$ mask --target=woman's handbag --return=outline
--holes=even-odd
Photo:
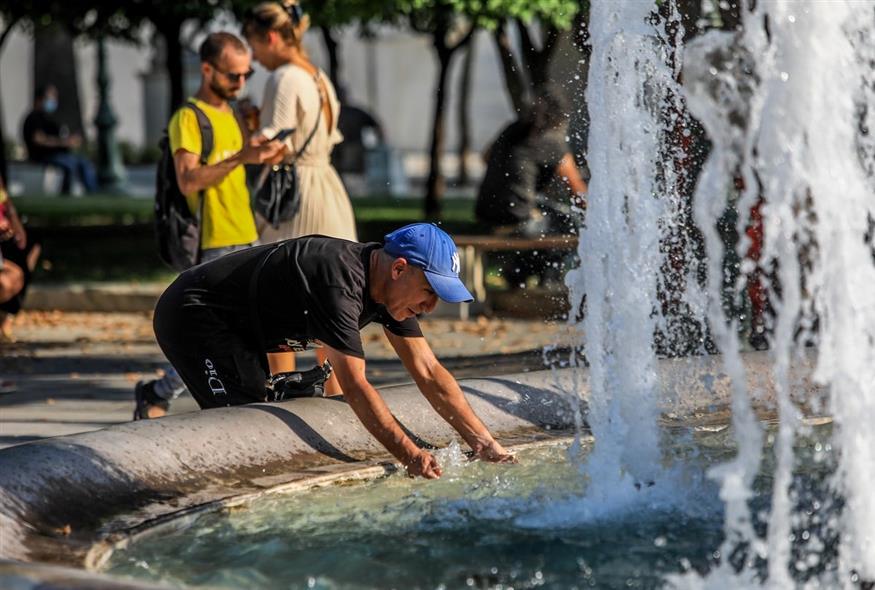
[[[282,222],[292,220],[300,209],[301,201],[296,163],[300,156],[306,151],[318,128],[322,118],[322,102],[320,94],[320,101],[317,119],[314,127],[301,148],[290,161],[272,165],[266,165],[256,185],[254,204],[254,209],[276,230]]]

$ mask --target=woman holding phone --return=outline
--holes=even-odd
[[[333,147],[343,139],[337,127],[340,105],[334,88],[327,76],[310,62],[301,42],[310,22],[296,0],[284,0],[283,4],[276,2],[265,2],[257,5],[244,17],[243,34],[253,51],[253,58],[272,73],[266,84],[260,115],[260,133],[270,139],[284,130],[295,129],[285,140],[288,160],[296,158],[301,200],[300,209],[294,218],[275,228],[259,219],[261,243],[315,234],[356,241],[355,221],[350,200],[339,176],[331,164],[330,157]]]
[[[300,209],[294,217],[275,228],[257,216],[261,244],[315,234],[357,241],[354,215],[348,195],[338,174],[331,164],[330,157],[333,147],[344,139],[337,127],[340,105],[334,88],[327,76],[310,62],[302,43],[310,21],[296,0],[283,0],[283,2],[264,2],[251,9],[243,20],[243,34],[252,49],[253,58],[272,73],[266,84],[260,114],[260,133],[269,139],[294,129],[285,139],[287,160],[295,160],[298,176],[300,199]],[[267,355],[272,374],[295,370],[294,352]],[[341,393],[336,377],[332,375],[325,385],[325,395],[335,395]],[[328,356],[320,349],[315,352],[320,366]]]

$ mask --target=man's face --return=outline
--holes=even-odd
[[[234,100],[246,84],[246,78],[251,70],[251,59],[248,52],[242,52],[227,45],[215,63],[205,63],[203,72],[208,82],[210,89],[218,96],[226,100]]]
[[[58,90],[53,86],[47,86],[44,94],[41,98],[39,103],[44,111],[51,113],[56,111],[58,106]]]
[[[388,285],[385,304],[388,312],[394,319],[399,321],[422,314],[430,313],[435,308],[438,298],[428,282],[422,270],[410,264],[403,258],[398,258],[393,261],[391,269],[391,279]]]

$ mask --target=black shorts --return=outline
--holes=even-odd
[[[269,391],[266,386],[268,375],[266,356],[256,345],[241,334],[234,324],[234,312],[203,303],[195,289],[184,280],[177,279],[163,294],[156,305],[153,324],[158,343],[167,358],[179,374],[188,389],[202,409],[267,401]],[[247,313],[244,308],[237,313]]]

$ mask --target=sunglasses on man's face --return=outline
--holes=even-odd
[[[253,69],[251,69],[244,73],[225,72],[219,68],[214,64],[211,64],[214,70],[225,77],[229,82],[234,83],[241,82],[250,79],[255,73]]]

